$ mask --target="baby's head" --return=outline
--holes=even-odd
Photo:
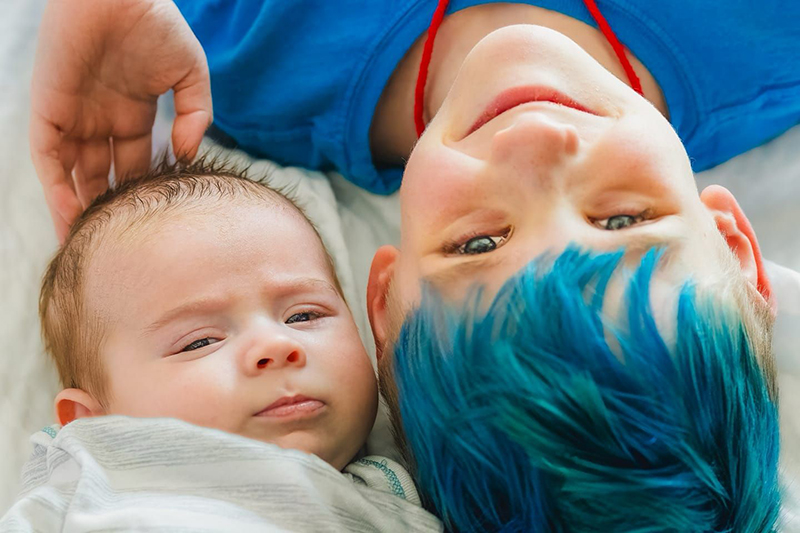
[[[247,179],[241,171],[205,160],[191,165],[162,165],[144,177],[124,184],[98,198],[80,218],[47,270],[39,302],[45,346],[56,362],[64,390],[56,398],[56,416],[62,425],[80,417],[117,414],[139,417],[171,417],[317,455],[340,470],[364,444],[377,412],[376,377],[338,283],[333,265],[316,230],[292,200],[263,184]]]

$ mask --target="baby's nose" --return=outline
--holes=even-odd
[[[306,354],[302,344],[288,335],[274,332],[268,335],[262,335],[251,343],[247,348],[242,359],[245,372],[249,374],[261,372],[267,370],[294,366],[299,368],[306,365]]]
[[[293,350],[285,354],[279,354],[273,357],[263,357],[259,358],[255,366],[260,369],[264,369],[270,367],[274,368],[291,365],[302,366],[305,362],[305,357],[301,350]]]

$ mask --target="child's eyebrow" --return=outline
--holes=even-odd
[[[327,281],[315,278],[290,278],[270,280],[265,286],[255,289],[268,294],[270,299],[275,300],[294,294],[316,292],[325,292],[338,298],[342,297],[339,292]],[[173,321],[185,315],[213,314],[226,307],[229,302],[229,298],[225,296],[216,296],[195,299],[181,304],[165,312],[157,319],[145,327],[144,331],[150,333],[159,329]]]
[[[457,281],[462,281],[466,278],[472,278],[478,273],[483,270],[490,269],[504,262],[506,257],[506,254],[485,254],[484,256],[473,260],[458,262],[424,276],[424,281],[441,290],[445,289],[451,284]]]
[[[458,262],[424,276],[424,281],[441,291],[446,292],[451,285],[469,278],[473,278],[484,270],[493,268],[505,262],[507,255],[491,253],[484,255],[477,259]],[[626,249],[626,256],[643,255],[646,251],[655,246],[660,246],[664,248],[664,254],[661,261],[665,264],[675,256],[683,243],[683,239],[673,237],[657,236],[645,234],[635,234],[625,238],[624,244],[619,245]]]

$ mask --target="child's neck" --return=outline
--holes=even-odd
[[[628,84],[625,73],[608,42],[599,30],[580,21],[559,13],[530,5],[501,3],[480,5],[462,10],[446,17],[438,32],[430,65],[426,89],[424,117],[426,123],[436,114],[449,90],[466,56],[481,39],[496,29],[515,24],[534,24],[554,29],[572,39],[615,76]],[[412,46],[398,65],[386,86],[377,105],[370,133],[373,158],[378,165],[393,166],[401,164],[409,155],[417,138],[413,120],[414,91],[425,37],[424,33]],[[637,58],[629,54],[631,62],[642,83],[645,97],[667,117],[666,103],[660,88],[651,74]]]

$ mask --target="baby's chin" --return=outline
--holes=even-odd
[[[285,450],[304,453],[315,456],[340,471],[344,468],[357,453],[358,449],[352,451],[344,450],[345,446],[336,447],[329,439],[325,439],[313,430],[296,430],[278,437],[266,435],[261,431],[244,431],[237,434],[241,436],[276,446]]]

